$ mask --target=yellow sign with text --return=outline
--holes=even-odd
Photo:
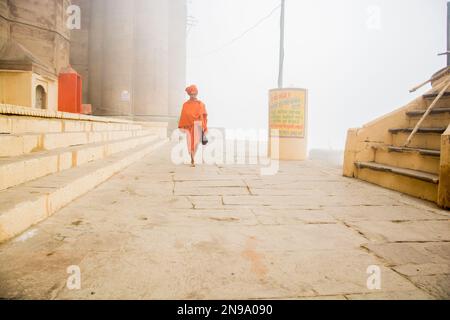
[[[279,130],[279,137],[284,138],[305,138],[306,134],[306,119],[307,97],[307,91],[303,89],[276,89],[270,91],[269,113],[269,122],[271,130]]]

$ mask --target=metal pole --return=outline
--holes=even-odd
[[[283,88],[284,65],[284,43],[285,15],[285,0],[281,0],[281,8],[280,29],[280,43],[279,64],[279,70],[278,87],[279,89]]]
[[[450,53],[449,55],[450,49],[450,2],[447,2],[447,67],[450,67]]]

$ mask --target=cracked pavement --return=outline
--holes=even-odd
[[[9,299],[450,299],[450,214],[432,204],[360,181],[341,177],[341,169],[319,161],[281,162],[279,174],[262,178],[258,166],[248,165],[199,166],[195,168],[173,165],[170,161],[170,145],[124,170],[24,234],[0,246],[0,298]],[[79,265],[81,272],[81,290],[69,290],[66,286],[68,266]],[[381,290],[367,289],[367,268],[374,265],[381,269]]]

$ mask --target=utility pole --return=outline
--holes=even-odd
[[[285,0],[281,0],[281,8],[280,29],[280,43],[279,64],[279,73],[278,84],[278,88],[281,89],[283,88],[284,65],[284,41],[285,31],[284,33],[285,27]]]
[[[444,53],[440,53],[439,56],[446,55],[447,55],[447,67],[450,67],[450,2],[447,2],[447,51]]]
[[[450,30],[450,2],[447,2],[447,67],[450,67]]]

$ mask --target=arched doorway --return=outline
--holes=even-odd
[[[35,103],[35,108],[38,109],[45,109],[47,108],[47,104],[46,93],[44,87],[40,85],[39,84],[36,88]]]

